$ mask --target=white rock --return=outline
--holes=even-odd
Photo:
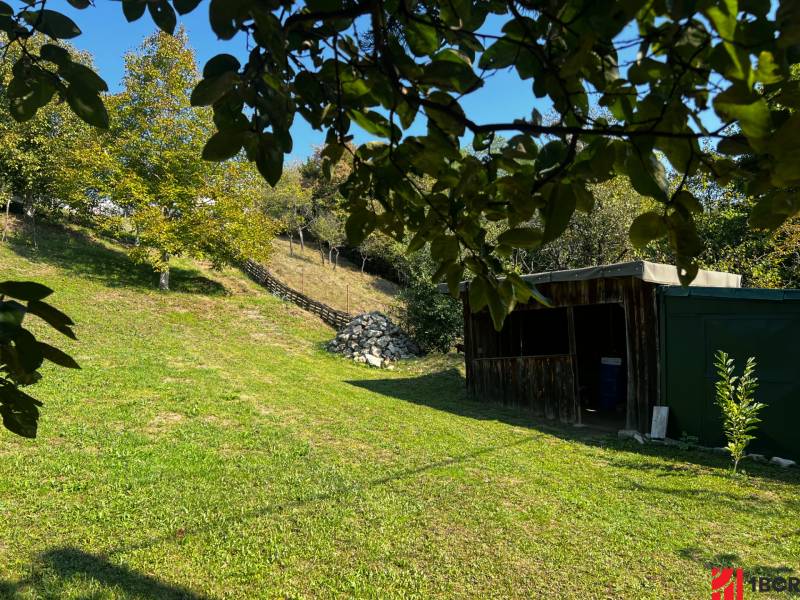
[[[381,358],[372,354],[368,354],[364,356],[366,361],[370,366],[380,368],[383,362]]]
[[[759,462],[764,463],[768,462],[766,457],[762,454],[758,454],[752,453],[754,454],[747,454],[746,457],[756,462]]]
[[[788,459],[784,459],[779,457],[773,457],[769,462],[783,468],[787,468],[791,467],[796,466],[796,462]]]

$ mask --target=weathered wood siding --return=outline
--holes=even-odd
[[[524,325],[524,312],[550,310],[536,302],[519,305],[512,314],[501,332],[496,332],[486,310],[473,314],[469,308],[468,293],[463,293],[465,327],[464,342],[468,390],[478,399],[492,400],[501,395],[491,391],[502,386],[502,402],[524,406],[538,401],[521,399],[536,396],[537,392],[530,385],[534,381],[541,391],[546,380],[545,370],[564,381],[548,384],[547,393],[556,395],[554,399],[544,401],[543,416],[572,422],[579,418],[576,394],[576,363],[574,334],[570,332],[567,356],[514,357],[514,348],[520,336],[533,335]],[[658,399],[658,338],[659,332],[655,285],[633,278],[606,278],[595,280],[541,284],[538,289],[550,299],[555,309],[597,304],[620,303],[625,312],[628,380],[626,426],[648,432],[651,411]],[[572,408],[547,411],[547,404]],[[520,367],[520,360],[527,365],[536,365]],[[531,368],[537,373],[529,375]]]
[[[573,360],[569,355],[491,358],[480,358],[472,361],[471,391],[473,395],[530,411],[536,416],[559,420],[568,423],[574,422],[576,418],[574,400]]]

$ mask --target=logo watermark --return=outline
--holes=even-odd
[[[745,587],[754,593],[775,592],[783,592],[796,594],[800,593],[800,577],[768,576],[756,576],[746,577],[742,568],[726,567],[712,567],[711,577],[712,600],[743,600]]]

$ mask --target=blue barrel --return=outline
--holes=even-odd
[[[602,357],[599,372],[599,409],[605,411],[615,411],[617,407],[624,399],[624,383],[622,379],[622,359],[618,357]]]

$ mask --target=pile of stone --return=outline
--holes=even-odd
[[[338,333],[335,339],[330,342],[327,347],[329,351],[339,353],[359,363],[364,363],[377,368],[393,368],[392,363],[397,360],[410,358],[419,354],[420,350],[416,343],[406,335],[383,313],[375,311],[359,315]]]

